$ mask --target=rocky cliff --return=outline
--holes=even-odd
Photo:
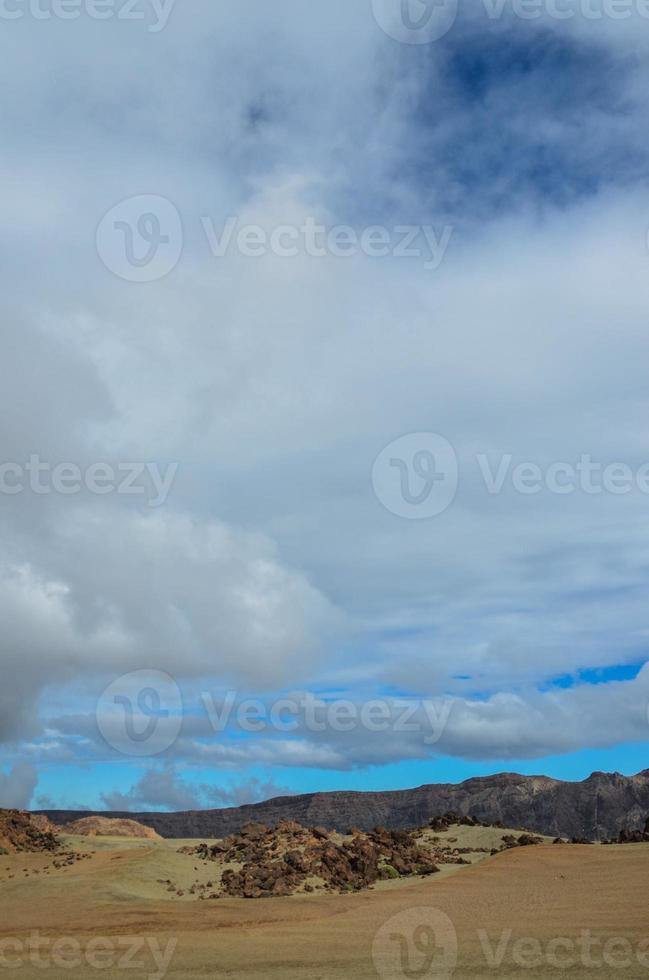
[[[433,816],[452,811],[490,823],[501,821],[505,826],[522,828],[551,836],[574,837],[600,840],[617,837],[623,829],[642,830],[649,814],[649,769],[635,776],[625,777],[620,774],[594,773],[582,782],[564,782],[545,777],[505,774],[471,779],[460,784],[427,785],[411,790],[366,793],[346,792],[321,793],[279,798],[258,804],[227,809],[172,813],[85,813],[121,819],[130,818],[152,828],[163,837],[186,838],[220,838],[239,831],[250,820],[273,826],[282,820],[294,820],[306,826],[317,826],[345,831],[352,827],[367,831],[381,825],[391,830],[410,829],[422,826]],[[83,816],[78,811],[40,811],[58,826]]]
[[[9,852],[53,852],[59,849],[59,843],[55,835],[52,831],[56,829],[43,816],[35,816],[22,811],[2,809],[0,813],[0,853]]]

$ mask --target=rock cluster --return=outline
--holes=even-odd
[[[262,825],[251,824],[216,845],[202,844],[181,849],[184,853],[235,867],[226,867],[221,878],[222,893],[232,897],[257,898],[287,896],[300,891],[312,891],[319,889],[335,892],[360,891],[383,879],[434,874],[438,869],[432,852],[419,846],[414,834],[401,831],[391,832],[381,828],[367,834],[359,832],[349,839],[338,840],[323,828],[307,829],[292,821],[283,821],[273,830]]]
[[[202,862],[215,864],[214,880],[207,883],[195,881],[188,893],[201,899],[213,899],[225,896],[253,899],[289,896],[301,892],[324,891],[342,893],[372,888],[377,881],[435,874],[442,864],[467,865],[473,863],[467,855],[496,854],[507,849],[543,844],[543,838],[528,832],[506,833],[495,843],[486,835],[490,847],[458,846],[459,838],[448,834],[454,827],[478,827],[504,829],[500,822],[489,824],[472,817],[450,812],[429,820],[427,828],[409,831],[391,831],[381,827],[367,833],[354,827],[344,836],[320,827],[308,829],[295,821],[280,821],[274,829],[260,823],[249,823],[238,832],[212,844],[205,843],[181,848],[180,852]],[[172,881],[162,882],[170,893],[184,894]]]
[[[632,830],[625,828],[621,830],[617,838],[603,841],[604,844],[617,844],[638,843],[649,842],[649,818],[645,822],[644,831]]]
[[[8,880],[14,879],[22,874],[23,878],[37,877],[38,875],[46,876],[63,871],[79,862],[92,858],[92,854],[75,852],[69,851],[57,850],[55,859],[49,864],[39,867],[25,867],[21,870],[15,867],[13,871],[11,865],[4,869]],[[0,880],[2,880],[2,875],[0,871]]]
[[[483,827],[493,827],[499,829],[505,829],[504,824],[500,821],[490,823],[481,821],[478,819],[469,815],[461,815],[453,811],[433,818],[429,821],[429,827],[436,832],[441,832],[449,830],[454,826]]]
[[[92,858],[92,854],[72,851],[64,851],[59,853],[58,859],[53,861],[53,868],[58,869],[62,869],[73,866],[75,863]]]
[[[519,847],[539,845],[543,843],[543,839],[541,837],[534,835],[525,833],[516,837],[513,835],[504,835],[502,839],[505,849]]]

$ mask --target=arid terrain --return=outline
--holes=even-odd
[[[415,843],[452,859],[460,854],[467,864],[439,862],[439,871],[421,876],[388,876],[357,892],[320,889],[262,901],[227,896],[210,899],[208,895],[222,893],[222,878],[229,849],[245,848],[245,835],[229,842],[206,841],[200,855],[196,841],[61,835],[63,859],[47,850],[0,855],[0,951],[7,974],[23,978],[80,976],[174,978],[199,977],[319,980],[512,977],[635,978],[649,975],[649,917],[646,911],[646,884],[649,874],[649,843],[602,845],[553,844],[548,837],[534,846],[513,846],[522,832],[482,826],[447,826],[440,824],[417,834]],[[323,844],[341,846],[354,839],[333,835]]]

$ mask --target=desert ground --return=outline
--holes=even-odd
[[[201,902],[186,892],[195,881],[213,877],[213,866],[177,852],[187,841],[65,837],[65,848],[88,856],[55,869],[51,853],[0,855],[0,970],[19,978],[119,977],[156,978],[216,977],[249,980],[328,980],[515,977],[626,978],[649,977],[648,844],[600,846],[553,844],[516,848],[492,855],[476,852],[468,866],[448,866],[432,877],[378,882],[371,890],[343,895],[318,893],[259,901],[229,898]],[[464,847],[490,847],[502,838],[503,830],[466,827],[448,832]],[[169,893],[161,882],[171,878],[184,895]]]

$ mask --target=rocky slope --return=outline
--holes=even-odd
[[[25,812],[14,810],[0,810],[0,851],[11,852],[56,852],[59,848],[59,843],[55,835],[51,832],[49,822],[42,817],[33,816]]]
[[[152,828],[164,838],[222,838],[237,832],[251,820],[275,827],[281,820],[294,820],[305,826],[322,826],[329,830],[347,831],[352,826],[367,832],[380,825],[394,831],[422,827],[434,816],[450,811],[472,816],[486,823],[500,822],[507,827],[518,827],[551,836],[600,840],[618,837],[622,829],[643,830],[649,809],[649,769],[635,776],[627,777],[617,774],[595,773],[582,782],[564,782],[544,777],[507,774],[472,779],[460,784],[426,785],[413,790],[367,793],[339,792],[277,798],[260,804],[228,809],[174,813],[94,813],[88,815],[132,819]],[[68,811],[41,811],[57,826],[78,819],[82,814]]]

